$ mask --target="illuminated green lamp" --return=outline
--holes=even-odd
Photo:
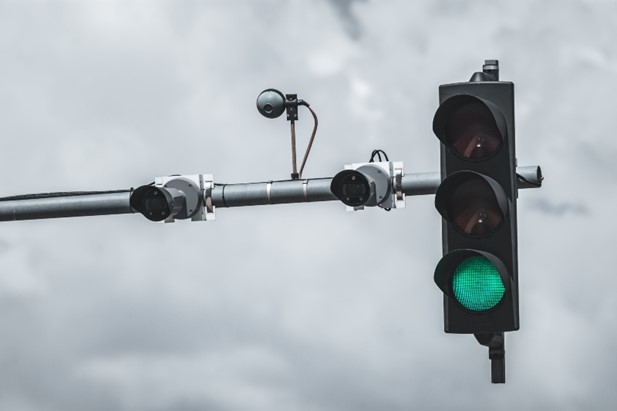
[[[505,293],[505,287],[500,274],[497,268],[490,260],[483,256],[477,255],[466,259],[459,264],[452,276],[452,291],[455,298],[463,307],[471,311],[480,312],[490,310],[493,308],[502,300]]]

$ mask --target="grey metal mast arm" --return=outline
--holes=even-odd
[[[86,216],[135,213],[130,204],[131,190],[122,191],[87,193],[62,193],[62,195],[43,195],[23,196],[0,199],[0,221],[7,221]],[[232,207],[292,203],[314,202],[336,200],[330,189],[332,178],[317,178],[313,179],[292,180],[234,184],[215,184],[210,195],[213,207]],[[439,173],[410,173],[401,178],[401,191],[408,196],[434,194],[439,186],[441,178]],[[540,187],[542,182],[540,166],[517,167],[519,189]]]
[[[216,185],[212,191],[212,202],[215,207],[231,207],[276,204],[311,202],[338,200],[330,190],[331,178],[320,178],[316,179],[289,180],[251,183]],[[402,192],[408,196],[435,194],[441,182],[440,173],[412,173],[402,176]],[[540,166],[524,166],[517,168],[519,189],[534,188],[540,187],[542,182]]]
[[[0,221],[25,220],[68,217],[90,216],[133,213],[129,204],[130,190],[116,192],[72,195],[68,193],[62,196],[37,196],[0,200]]]

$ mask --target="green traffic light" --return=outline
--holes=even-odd
[[[486,258],[481,256],[475,256],[465,260],[457,267],[452,278],[452,287],[455,298],[462,306],[469,310],[478,312],[490,310],[496,306],[502,299],[505,293],[505,287],[498,270],[493,263]]]

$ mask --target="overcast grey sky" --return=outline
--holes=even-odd
[[[501,60],[501,77],[516,84],[517,156],[521,165],[541,164],[546,178],[543,189],[521,191],[518,202],[521,330],[507,335],[507,385],[491,385],[487,350],[470,336],[443,334],[442,297],[431,276],[441,256],[440,219],[430,196],[408,198],[406,210],[349,212],[339,203],[219,209],[216,222],[155,224],[137,215],[1,223],[0,237],[0,410],[47,410],[296,410],[301,411],[447,409],[506,409],[614,410],[617,401],[616,300],[613,256],[617,175],[614,92],[617,88],[617,3],[610,1],[296,0],[228,1],[0,1],[0,150],[1,196],[51,191],[123,189],[151,182],[154,177],[177,173],[211,173],[222,183],[286,179],[290,172],[288,124],[282,119],[268,121],[255,111],[255,97],[270,86],[310,101],[320,117],[320,128],[304,177],[331,177],[347,163],[366,161],[374,148],[383,148],[393,160],[404,161],[407,173],[439,170],[439,142],[430,129],[440,84],[467,80],[489,57]],[[310,116],[301,110],[298,131],[301,146],[310,132]]]

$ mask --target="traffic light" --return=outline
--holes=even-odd
[[[443,257],[436,266],[434,280],[444,294],[444,311],[445,333],[473,333],[481,344],[488,346],[493,365],[493,382],[505,382],[503,354],[503,332],[518,330],[519,324],[517,274],[517,238],[516,203],[517,193],[514,114],[514,85],[510,82],[499,81],[497,60],[487,60],[482,72],[475,73],[469,82],[441,85],[439,91],[440,105],[434,117],[433,130],[441,142],[441,183],[436,192],[435,206],[443,218],[442,233]]]

